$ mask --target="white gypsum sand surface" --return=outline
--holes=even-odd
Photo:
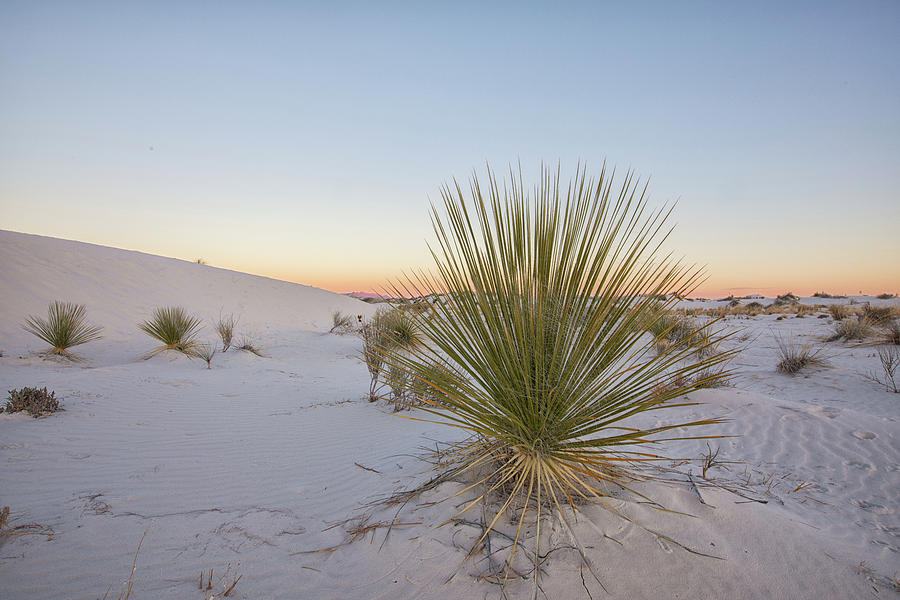
[[[389,406],[365,401],[369,378],[356,336],[329,334],[332,310],[372,316],[373,305],[318,289],[150,255],[37,236],[0,231],[0,277],[5,285],[0,317],[0,381],[3,391],[27,386],[53,389],[65,410],[38,420],[23,414],[0,414],[0,506],[10,506],[12,527],[34,522],[46,533],[0,537],[0,584],[3,598],[101,598],[109,587],[114,598],[129,575],[137,544],[146,530],[134,578],[133,598],[205,598],[197,584],[200,572],[214,569],[214,584],[228,565],[243,576],[229,598],[499,598],[499,588],[474,577],[489,566],[482,555],[459,566],[480,531],[464,524],[436,525],[456,515],[462,499],[436,503],[462,486],[448,482],[403,506],[364,508],[364,504],[426,481],[430,474],[417,456],[433,439],[453,441],[459,432],[393,415]],[[619,598],[852,598],[890,595],[891,578],[900,568],[900,426],[900,398],[863,375],[880,367],[873,346],[827,343],[829,368],[814,367],[794,375],[777,374],[777,335],[800,342],[830,333],[833,319],[804,316],[729,317],[720,322],[746,350],[734,360],[735,386],[693,393],[699,405],[641,415],[641,425],[680,421],[691,415],[728,419],[715,432],[736,436],[709,442],[724,465],[711,467],[703,481],[697,461],[707,448],[703,441],[672,442],[659,450],[695,463],[664,463],[678,483],[644,482],[638,488],[681,516],[617,498],[610,501],[642,526],[629,523],[596,506],[583,506],[574,529],[608,592]],[[264,356],[231,350],[214,355],[211,370],[202,361],[167,352],[143,361],[142,357],[159,344],[136,328],[156,306],[179,305],[205,320],[201,341],[217,339],[211,325],[221,313],[237,315],[236,339],[247,334]],[[79,363],[41,357],[42,342],[19,327],[27,315],[42,315],[56,299],[86,304],[88,321],[104,327],[104,339],[74,348]],[[558,548],[545,559],[542,587],[550,598],[587,597],[581,577],[596,598],[601,593],[558,525],[545,532]],[[396,518],[402,525],[373,529],[350,545],[344,520],[366,513],[373,525]],[[512,598],[528,594],[529,582],[512,580],[506,589]],[[659,532],[714,558],[695,555],[641,527]],[[685,479],[689,468],[705,505]],[[685,307],[712,307],[717,303],[684,302]],[[801,300],[807,304],[829,304],[817,298]],[[739,490],[747,499],[711,484]],[[868,298],[875,305],[898,305]]]

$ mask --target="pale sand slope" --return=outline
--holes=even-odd
[[[428,478],[415,454],[432,439],[452,440],[460,436],[442,427],[398,418],[386,407],[362,401],[369,381],[356,337],[327,335],[332,309],[370,316],[371,305],[324,291],[170,259],[54,239],[0,231],[0,276],[5,288],[0,313],[0,389],[48,385],[61,398],[65,411],[37,421],[23,415],[0,415],[0,504],[12,507],[14,526],[32,522],[53,529],[52,540],[38,535],[7,536],[0,545],[1,598],[101,598],[111,584],[114,598],[130,572],[136,545],[149,526],[139,557],[133,598],[205,598],[195,583],[202,569],[222,573],[229,562],[245,575],[229,598],[498,598],[500,589],[473,576],[489,566],[480,556],[455,573],[477,532],[466,526],[433,527],[455,514],[462,499],[429,505],[458,489],[449,484],[423,496],[400,512],[399,521],[423,523],[394,528],[384,545],[384,532],[330,552],[305,553],[341,544],[346,534],[328,526],[360,513],[362,504]],[[640,523],[721,560],[694,555],[592,506],[574,527],[612,598],[855,598],[892,596],[888,579],[900,566],[900,520],[896,499],[900,490],[900,399],[859,374],[877,367],[873,348],[833,345],[832,367],[793,377],[776,374],[773,332],[795,336],[826,333],[831,319],[791,318],[776,322],[774,316],[725,321],[727,327],[746,330],[749,349],[736,360],[737,386],[694,394],[705,405],[641,416],[642,423],[674,421],[691,415],[727,417],[724,433],[740,436],[719,441],[722,459],[745,462],[711,470],[710,477],[737,485],[764,505],[701,484],[704,506],[689,485],[648,482],[639,488],[668,507],[694,516],[673,515],[613,500]],[[155,342],[135,328],[154,306],[179,304],[209,319],[223,311],[242,315],[238,330],[249,333],[267,357],[232,352],[215,355],[212,371],[196,360],[163,356],[140,360]],[[60,363],[38,357],[43,343],[18,328],[27,314],[42,314],[52,299],[85,302],[91,322],[106,326],[106,339],[80,347],[83,363]],[[577,553],[563,548],[548,556],[543,586],[548,598],[585,597]],[[703,442],[681,442],[668,446],[668,455],[698,458]],[[530,585],[516,581],[507,587],[512,597],[526,596]],[[396,508],[374,511],[372,521],[393,519]],[[594,598],[607,596],[583,573]],[[548,523],[553,542],[566,539]]]

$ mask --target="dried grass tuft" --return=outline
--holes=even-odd
[[[776,335],[776,341],[778,353],[780,359],[776,366],[776,370],[783,373],[793,374],[810,367],[825,367],[829,364],[823,355],[824,347],[813,347],[811,340],[807,340],[804,344],[800,345]]]

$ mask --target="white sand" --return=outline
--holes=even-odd
[[[304,553],[341,544],[347,534],[333,524],[360,513],[363,503],[425,480],[424,465],[413,456],[430,438],[452,440],[459,435],[442,427],[398,418],[385,407],[362,401],[369,382],[356,337],[329,335],[332,309],[369,316],[375,307],[354,299],[307,287],[156,256],[9,232],[0,232],[0,350],[0,389],[43,385],[55,390],[66,411],[36,420],[24,415],[0,415],[0,505],[12,507],[12,526],[36,523],[54,534],[4,537],[0,543],[0,598],[101,598],[109,587],[115,598],[130,571],[136,545],[149,526],[138,560],[133,598],[205,598],[196,586],[200,571],[214,569],[216,580],[229,562],[243,576],[230,598],[498,598],[500,589],[473,577],[486,564],[469,562],[451,580],[476,532],[466,526],[433,527],[457,512],[452,503],[408,506],[400,521],[423,523],[395,528],[382,546],[384,531],[331,552]],[[737,386],[694,394],[705,405],[640,417],[643,423],[674,421],[690,414],[727,417],[723,433],[740,436],[719,441],[722,459],[743,462],[709,472],[718,481],[742,481],[753,502],[715,488],[700,486],[705,506],[688,485],[649,482],[640,487],[669,508],[695,516],[668,515],[634,504],[622,505],[640,523],[723,560],[696,556],[592,506],[575,527],[608,591],[621,598],[852,598],[892,596],[890,577],[900,569],[900,398],[860,375],[878,367],[873,348],[830,344],[832,367],[790,377],[775,372],[774,332],[799,338],[826,333],[831,319],[764,316],[726,321],[728,327],[747,331],[749,348],[736,359]],[[167,356],[139,359],[156,344],[135,326],[155,307],[175,303],[209,320],[229,311],[241,316],[237,331],[247,334],[266,356],[237,352],[215,355],[212,371],[199,361]],[[68,363],[41,358],[42,342],[19,328],[26,315],[43,314],[54,299],[85,303],[90,321],[105,327],[105,339],[76,348],[84,362]],[[585,597],[577,553],[564,549],[550,555],[542,585],[549,598]],[[667,455],[697,458],[705,447],[701,441],[670,444]],[[418,503],[441,499],[454,490],[451,484],[423,496]],[[507,588],[513,597],[526,594],[530,584],[518,581]],[[373,520],[391,520],[393,509],[374,512]],[[584,573],[594,598],[606,596]],[[204,339],[215,339],[208,324]]]

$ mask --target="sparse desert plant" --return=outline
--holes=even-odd
[[[236,346],[238,350],[240,350],[251,353],[257,356],[262,357],[264,356],[261,351],[249,337],[242,336],[241,340],[237,346]]]
[[[759,302],[753,301],[745,306],[747,313],[752,316],[755,316],[765,311],[765,306]]]
[[[863,340],[872,335],[875,331],[871,323],[864,317],[852,316],[843,319],[837,322],[834,327],[833,334],[826,341],[849,340]]]
[[[707,479],[707,472],[714,467],[724,466],[727,462],[719,460],[720,446],[716,447],[715,451],[712,450],[708,442],[706,442],[707,452],[702,456],[701,463],[701,475],[703,479]]]
[[[416,313],[400,307],[390,309],[380,308],[372,318],[359,330],[363,341],[362,358],[367,365],[370,375],[369,400],[373,402],[378,399],[378,394],[384,374],[384,355],[389,352],[402,353],[418,346],[421,342],[420,334],[416,321]],[[393,377],[401,377],[408,382],[408,377],[401,374],[402,370],[392,369],[387,372],[387,383],[391,384]]]
[[[713,353],[717,350],[717,341],[711,324],[702,326],[694,319],[684,314],[670,310],[665,307],[657,306],[657,313],[646,326],[646,330],[656,338],[655,347],[657,354],[663,354],[672,345],[687,345],[695,349],[698,354],[705,355]]]
[[[877,354],[882,370],[882,374],[871,371],[860,373],[865,377],[883,386],[889,391],[896,393],[900,393],[896,380],[896,373],[900,365],[900,352],[895,345],[886,345],[877,347]]]
[[[48,316],[47,320],[36,316],[29,316],[22,326],[24,330],[33,334],[49,344],[51,348],[47,353],[66,357],[71,359],[75,357],[67,349],[101,338],[102,328],[87,324],[85,320],[85,306],[66,302],[55,301],[48,307]]]
[[[205,600],[220,600],[229,596],[244,575],[232,571],[231,563],[229,562],[226,567],[224,574],[219,577],[218,581],[214,585],[213,580],[214,569],[210,569],[208,575],[203,571],[201,571],[199,581],[199,589],[209,593],[209,597],[204,593]],[[206,576],[206,583],[204,583],[204,576]],[[236,567],[241,567],[239,562]]]
[[[345,314],[338,310],[332,312],[332,319],[333,325],[329,332],[330,333],[344,333],[350,330],[353,324],[353,315]]]
[[[421,342],[421,338],[417,323],[416,317],[417,313],[409,309],[404,306],[395,308],[387,312],[384,317],[383,328],[389,342],[393,347],[399,348],[404,350],[413,348]]]
[[[894,393],[900,393],[895,378],[895,374],[900,363],[900,353],[895,346],[880,346],[877,351],[880,362],[882,366],[885,377],[885,384],[889,383]]]
[[[183,308],[177,307],[156,308],[151,319],[139,325],[140,329],[163,344],[149,353],[144,358],[148,358],[160,352],[171,350],[177,351],[189,356],[194,356],[197,348],[196,337],[202,324],[201,320],[188,314]]]
[[[363,325],[360,330],[360,336],[363,342],[362,357],[370,374],[369,401],[372,402],[376,401],[378,397],[379,381],[383,364],[383,358],[385,343],[382,331],[377,321],[378,317],[378,312],[372,320]]]
[[[579,511],[580,503],[594,501],[615,511],[603,498],[627,487],[642,461],[659,456],[644,447],[661,434],[685,431],[719,422],[713,417],[640,429],[627,421],[633,415],[688,403],[680,400],[687,393],[713,384],[721,375],[697,380],[691,376],[725,361],[727,352],[700,358],[687,342],[699,329],[656,355],[655,337],[643,334],[649,324],[662,319],[655,296],[667,295],[666,311],[696,285],[700,273],[669,260],[652,257],[664,237],[668,211],[648,211],[643,189],[630,173],[617,191],[605,171],[592,180],[579,168],[572,183],[560,183],[558,171],[544,170],[532,192],[516,174],[500,184],[490,171],[487,187],[473,177],[468,198],[459,186],[442,188],[444,215],[433,209],[436,271],[397,285],[396,296],[419,297],[436,292],[442,294],[431,317],[420,322],[423,343],[407,351],[383,354],[388,367],[400,367],[428,391],[422,409],[434,420],[475,434],[447,459],[456,475],[472,474],[475,498],[460,513],[488,501],[494,513],[472,550],[483,542],[506,511],[516,511],[517,543],[529,516],[536,545],[532,556],[541,556],[541,517],[552,512],[574,537],[566,510]],[[535,558],[534,595],[541,571]],[[670,387],[659,383],[684,382]]]
[[[854,314],[853,308],[852,310],[849,305],[843,304],[834,304],[829,306],[828,305],[828,310],[832,317],[836,321],[840,321]]]
[[[237,321],[232,312],[225,316],[220,315],[215,327],[216,332],[221,340],[222,344],[222,353],[227,352],[233,341],[234,331]]]
[[[883,327],[883,335],[880,343],[887,344],[900,345],[900,320],[894,320],[891,321]]]
[[[795,313],[798,317],[804,317],[815,313],[817,309],[815,306],[804,304],[795,304],[792,308]]]
[[[895,315],[892,307],[888,306],[876,307],[866,304],[863,309],[862,318],[867,319],[873,326],[884,326],[891,322]]]
[[[896,297],[894,294],[888,293],[883,293],[875,297],[878,299],[885,300],[892,299]]]
[[[53,391],[48,392],[47,388],[35,388],[26,387],[17,390],[15,389],[8,391],[8,397],[5,409],[6,413],[11,413],[23,411],[27,412],[35,418],[62,410],[57,399]]]
[[[195,348],[195,355],[205,361],[209,369],[211,369],[211,361],[218,350],[215,343],[205,343],[203,344],[197,344]]]
[[[814,347],[811,338],[802,344],[798,344],[779,335],[775,335],[776,343],[779,361],[776,366],[776,370],[783,373],[794,374],[806,368],[827,366],[828,362],[825,356],[823,347]]]

